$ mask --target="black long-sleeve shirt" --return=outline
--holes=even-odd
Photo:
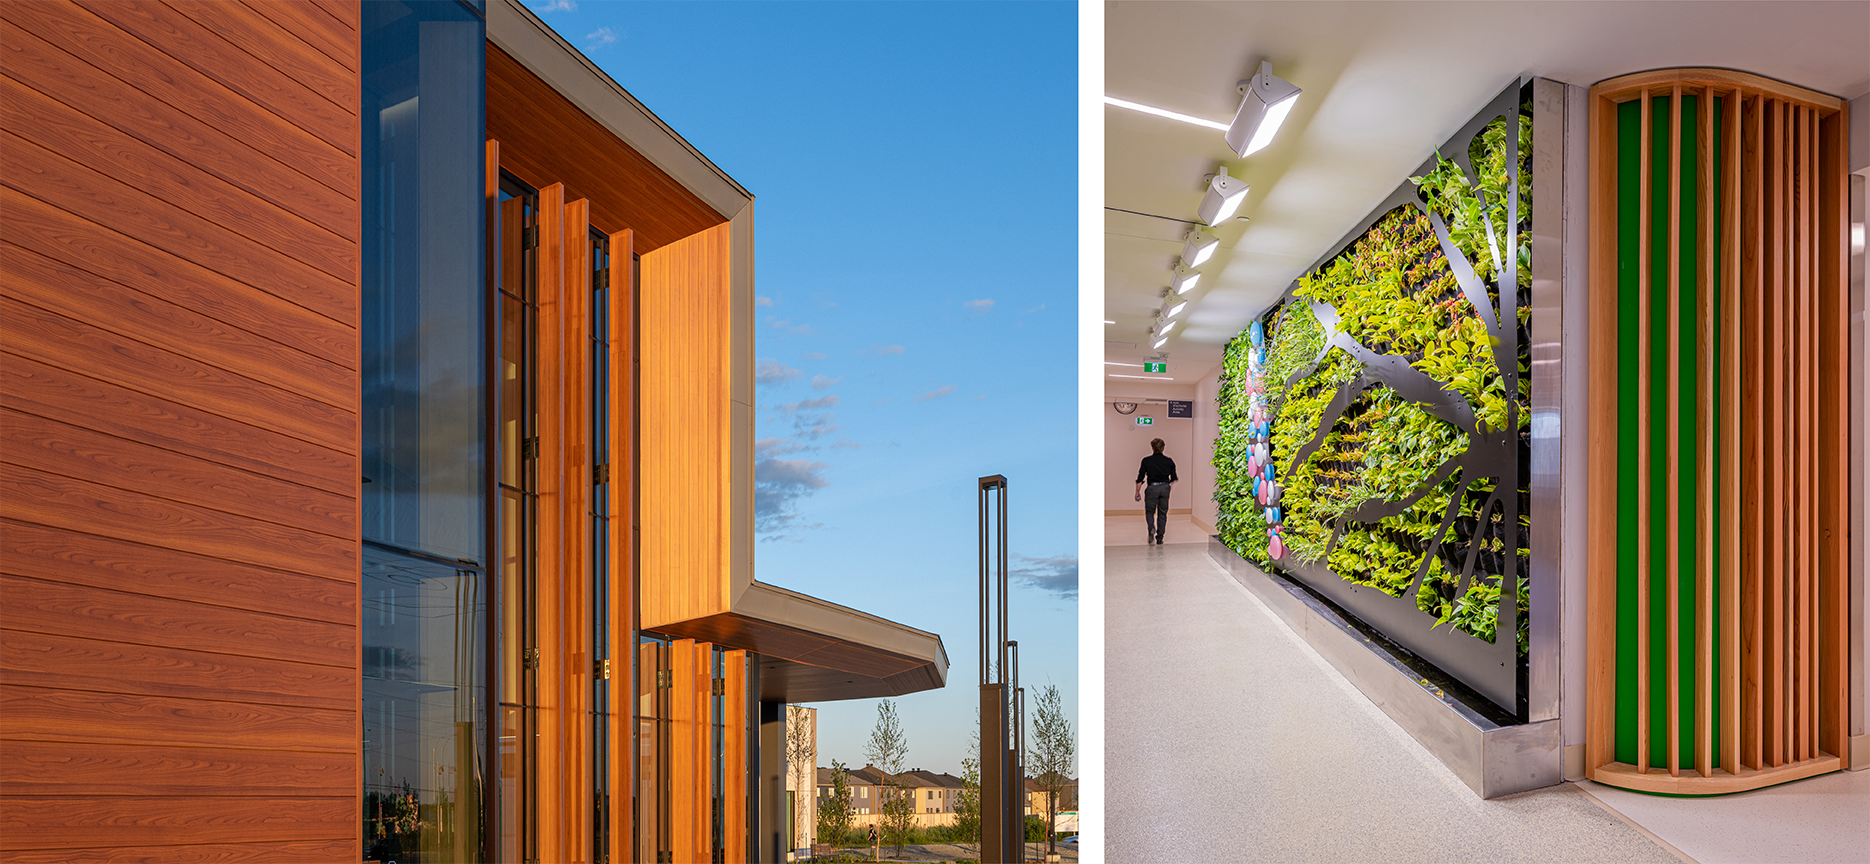
[[[1142,459],[1139,469],[1136,482],[1143,483],[1147,479],[1150,484],[1178,482],[1174,460],[1165,455],[1156,453]]]

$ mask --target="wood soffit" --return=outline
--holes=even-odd
[[[931,650],[922,656],[890,650],[826,628],[807,629],[734,611],[680,622],[658,628],[670,635],[704,641],[758,654],[762,663],[761,698],[798,702],[832,701],[897,696],[945,686],[947,661],[938,636],[914,631]],[[861,615],[853,610],[834,607],[849,615]]]

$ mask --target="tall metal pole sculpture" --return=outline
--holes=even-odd
[[[1025,728],[1025,708],[1023,688],[1020,683],[1020,670],[1018,642],[1010,639],[1007,643],[1011,664],[1010,693],[1012,706],[1010,716],[1012,728],[1010,732],[1011,745],[1008,752],[1007,844],[1012,856],[1009,861],[1024,862],[1026,801],[1025,786],[1026,771],[1024,734]]]
[[[1009,698],[1012,694],[1007,677],[1009,654],[1007,604],[1008,555],[1007,550],[1007,479],[1001,474],[978,478],[979,527],[981,705],[980,709],[981,759],[981,864],[1019,864],[1023,857],[1010,843],[1012,823],[1024,820],[1011,817],[1017,797],[1008,796],[1017,768],[1009,754]]]

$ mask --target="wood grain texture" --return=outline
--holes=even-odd
[[[1719,229],[1722,239],[1720,272],[1721,302],[1719,311],[1721,404],[1718,420],[1721,442],[1720,511],[1718,515],[1721,540],[1717,576],[1720,586],[1720,666],[1719,699],[1721,722],[1718,732],[1719,767],[1731,774],[1741,770],[1742,642],[1742,477],[1746,470],[1741,459],[1742,353],[1745,336],[1740,308],[1741,233],[1741,93],[1729,93],[1724,101],[1723,139],[1720,143],[1723,174],[1719,181],[1723,190]]]
[[[1697,393],[1696,530],[1695,654],[1692,659],[1696,698],[1693,728],[1695,770],[1704,777],[1712,774],[1714,747],[1712,731],[1714,636],[1712,621],[1715,563],[1714,531],[1717,523],[1714,514],[1715,396],[1711,391],[1715,372],[1714,343],[1716,339],[1714,295],[1715,262],[1713,136],[1715,96],[1711,86],[1698,94],[1695,131],[1699,182],[1697,186]]]
[[[111,178],[132,182],[134,188],[162,202],[187,202],[189,214],[218,226],[225,226],[259,244],[342,278],[358,265],[357,239],[333,230],[167,153],[145,146],[134,137],[102,121],[9,78],[0,78],[0,115],[9,130],[69,160]]]
[[[636,644],[636,486],[635,304],[636,300],[634,231],[626,230],[609,234],[610,271],[609,330],[610,337],[609,374],[611,417],[608,454],[604,458],[610,469],[609,497],[610,547],[609,578],[611,652],[621,670],[627,668],[631,655],[628,646]],[[628,674],[613,674],[611,691],[612,723],[610,778],[612,792],[610,861],[630,861],[635,815],[628,792],[634,784],[634,724]]]
[[[289,33],[354,73],[359,67],[360,41],[356,17],[361,11],[356,3],[340,4],[350,7],[351,21],[348,25],[339,21],[332,15],[318,8],[316,3],[282,3],[271,0],[240,0],[245,5],[271,21],[278,30]]]
[[[1766,97],[1829,111],[1838,110],[1842,102],[1837,98],[1753,74],[1732,70],[1704,68],[1680,68],[1646,71],[1605,80],[1594,86],[1592,92],[1615,102],[1627,101],[1642,89],[1679,85],[1694,88],[1711,88],[1717,92],[1724,93],[1739,89],[1747,93],[1762,94]]]
[[[0,5],[0,200],[7,218],[0,273],[0,624],[0,856],[10,860],[354,860],[360,802],[359,487],[360,87],[355,26],[325,52],[292,31],[291,20],[345,28],[326,11],[279,3],[240,6],[47,2]]]
[[[12,354],[0,353],[0,380],[6,394],[6,404],[26,412],[179,453],[212,453],[222,464],[324,491],[355,494],[358,472],[358,455],[338,448],[319,446],[290,436]]]
[[[706,763],[698,760],[700,729],[694,690],[697,674],[698,644],[691,640],[673,641],[669,651],[672,686],[669,690],[668,761],[666,767],[668,846],[675,862],[693,862],[702,847],[695,843],[696,825],[699,820]]]
[[[724,735],[723,800],[727,802],[723,816],[724,861],[748,861],[746,841],[748,834],[747,808],[739,805],[747,799],[746,781],[748,776],[747,751],[748,736],[758,732],[747,728],[747,686],[746,671],[750,656],[744,651],[726,651],[724,655]]]
[[[8,461],[44,472],[129,490],[223,512],[233,513],[348,540],[358,529],[358,516],[353,498],[294,485],[236,469],[203,458],[166,451],[37,416],[0,408],[0,446],[8,451]]]
[[[0,796],[91,796],[106,788],[112,795],[189,797],[209,790],[218,795],[349,798],[358,770],[346,760],[331,759],[331,753],[290,749],[262,750],[27,741],[12,741],[0,750]]]
[[[1653,722],[1649,695],[1653,680],[1651,635],[1651,487],[1651,384],[1652,220],[1652,94],[1646,90],[1640,93],[1639,197],[1638,306],[1638,356],[1637,559],[1637,666],[1638,670],[1637,741],[1637,772],[1646,774],[1650,767]]]
[[[567,556],[570,534],[578,524],[566,524],[564,501],[567,487],[579,478],[565,476],[566,436],[565,401],[576,396],[567,392],[564,368],[567,363],[563,299],[565,201],[563,184],[553,184],[539,189],[536,260],[538,309],[535,389],[537,418],[536,590],[533,626],[539,655],[536,692],[537,715],[536,784],[538,857],[543,861],[567,861],[562,825],[568,805],[560,787],[577,767],[566,755],[565,686],[572,658],[566,654],[565,628],[573,623],[564,616],[564,577],[575,561]],[[510,158],[503,140],[502,159]]]
[[[727,526],[732,524],[730,489],[730,299],[728,226],[723,224],[641,255],[640,395],[642,415],[657,419],[641,428],[641,481],[643,489],[656,491],[658,505],[642,512],[642,577],[639,625],[646,629],[729,611],[732,590]]]
[[[1764,350],[1766,361],[1764,397],[1766,474],[1762,495],[1766,508],[1764,604],[1763,765],[1776,768],[1786,763],[1785,740],[1785,608],[1787,548],[1783,504],[1788,499],[1784,462],[1787,445],[1785,431],[1786,332],[1784,190],[1784,103],[1768,100],[1766,111],[1766,232],[1765,337]]]
[[[342,369],[357,369],[359,348],[356,330],[250,285],[243,284],[15,190],[0,187],[0,199],[9,215],[7,243],[56,261],[60,276],[91,281],[68,271],[79,271],[182,307],[194,315],[244,329]],[[175,326],[196,328],[204,339],[226,340],[213,325],[170,314]],[[7,294],[27,298],[23,287],[9,287]],[[55,302],[36,291],[31,298],[49,304]],[[296,366],[297,361],[286,358],[281,365]],[[163,312],[151,306],[150,315]]]
[[[727,217],[718,213],[502,50],[489,43],[487,59],[487,135],[502,142],[504,166],[535,188],[564,182],[568,199],[586,198],[591,201],[591,223],[606,233],[627,229],[637,232],[637,250],[644,253],[726,222]]]
[[[357,154],[337,147],[318,135],[290,123],[264,107],[85,10],[63,0],[30,3],[10,3],[0,6],[0,19],[56,45],[80,61],[122,83],[172,105],[192,117],[249,143],[276,161],[339,193],[355,197],[359,181]]]
[[[1617,116],[1614,102],[1600,97],[1594,87],[1590,95],[1589,285],[1590,345],[1589,386],[1589,451],[1600,454],[1614,453],[1617,446],[1618,319],[1617,304]],[[1587,586],[1586,775],[1593,778],[1598,767],[1614,761],[1617,561],[1617,473],[1614,459],[1598,458],[1587,461],[1588,493],[1594,505],[1587,510]]]
[[[0,463],[0,517],[61,530],[109,537],[247,564],[339,580],[357,580],[360,562],[357,546],[351,542],[258,520],[242,515],[218,511],[43,472],[14,463]]]
[[[8,28],[0,45],[6,59],[0,72],[32,90],[38,91],[141,142],[152,162],[160,154],[190,165],[342,236],[356,236],[356,202],[360,191],[354,187],[336,188],[319,183],[281,163],[249,141],[196,118],[155,97],[131,87],[111,86],[99,71],[48,42],[17,28]],[[285,7],[291,3],[267,3],[266,8]]]
[[[126,797],[110,799],[111,808],[74,806],[74,799],[62,796],[7,797],[0,819],[0,850],[12,860],[16,850],[112,846],[162,846],[194,843],[205,837],[235,838],[254,843],[346,839],[355,855],[358,819],[355,799],[347,797],[217,797],[210,801],[193,797]]]
[[[357,645],[357,633],[349,628],[338,628],[319,622],[164,599],[125,591],[111,591],[8,575],[0,577],[0,593],[9,607],[5,625],[9,629],[141,645],[154,648],[168,647],[213,653],[340,666],[348,665]]]
[[[341,710],[355,715],[358,709],[349,692],[349,683],[357,679],[356,669],[165,648],[159,648],[5,629],[0,635],[0,685],[81,690],[115,694],[256,703],[276,706]]]
[[[39,741],[126,745],[191,746],[230,749],[317,751],[354,755],[358,746],[349,710],[319,710],[263,704],[133,695],[8,685],[0,687],[0,742]]]
[[[1668,768],[1672,777],[1680,774],[1682,719],[1680,715],[1681,699],[1680,615],[1681,607],[1680,517],[1681,433],[1680,423],[1681,383],[1681,309],[1680,260],[1683,91],[1679,83],[1672,88],[1670,101],[1669,182],[1668,221],[1666,387],[1665,521],[1666,675]]]
[[[1743,324],[1742,384],[1752,399],[1743,425],[1742,514],[1742,633],[1744,657],[1742,700],[1741,760],[1743,767],[1758,770],[1764,767],[1764,603],[1766,558],[1765,463],[1763,448],[1766,412],[1758,409],[1765,385],[1764,336],[1765,255],[1764,208],[1765,157],[1764,130],[1766,104],[1763,96],[1751,95],[1746,102],[1743,163],[1741,305]]]
[[[322,864],[349,859],[357,853],[358,840],[349,837],[324,840],[231,843],[193,843],[172,845],[88,846],[81,847],[8,851],[8,860],[20,864],[114,864],[118,862],[144,864],[219,864],[235,862],[265,861],[271,864]]]

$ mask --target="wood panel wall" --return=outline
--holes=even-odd
[[[642,511],[640,626],[644,629],[729,612],[732,595],[731,551],[732,533],[730,394],[731,334],[729,225],[724,223],[642,255],[640,395],[644,420],[641,430],[641,485],[657,504]]]
[[[1647,791],[1694,795],[1732,792],[1839,769],[1847,752],[1847,525],[1848,363],[1843,166],[1848,106],[1837,99],[1743,73],[1701,69],[1648,72],[1604,82],[1592,89],[1592,440],[1606,453],[1617,447],[1619,370],[1618,341],[1619,272],[1635,271],[1640,319],[1638,448],[1648,443],[1648,388],[1666,387],[1666,558],[1653,574],[1647,551],[1649,452],[1639,448],[1637,477],[1618,477],[1612,459],[1598,459],[1592,473],[1587,769],[1593,780]],[[1619,104],[1639,100],[1641,186],[1634,210],[1642,239],[1620,252],[1618,190]],[[1657,369],[1647,360],[1653,255],[1667,254],[1667,364]],[[1636,572],[1617,572],[1617,488],[1638,483]],[[1618,761],[1617,677],[1635,676],[1634,763]],[[1635,658],[1617,655],[1618,584],[1637,586]],[[1651,579],[1666,583],[1666,663],[1656,663],[1649,634]],[[1692,222],[1680,194],[1685,173],[1673,160],[1688,151],[1698,154]],[[1652,160],[1652,104],[1668,113],[1669,158]],[[1683,431],[1678,407],[1684,384],[1698,386],[1695,429]],[[1694,526],[1693,573],[1680,563],[1677,526]],[[1667,200],[1650,195],[1654,170],[1667,171]],[[1683,316],[1681,285],[1694,284],[1698,308]],[[1650,718],[1651,693],[1666,693],[1666,717]],[[1683,238],[1694,238],[1692,273],[1682,272]],[[1693,500],[1678,500],[1679,480],[1693,472]],[[1653,745],[1665,743],[1666,759],[1651,764]],[[1685,465],[1676,454],[1691,446],[1698,459]],[[1666,225],[1663,237],[1651,240],[1651,225]],[[1686,317],[1693,331],[1677,332]]]
[[[360,829],[359,480],[359,6],[354,2],[76,3],[0,3],[0,197],[7,225],[0,237],[0,666],[0,857],[9,860],[356,861]]]
[[[568,198],[589,198],[591,224],[608,233],[629,229],[635,231],[637,252],[645,253],[728,220],[498,47],[489,42],[487,61],[487,133],[507,146],[503,167],[536,188],[564,182]]]

